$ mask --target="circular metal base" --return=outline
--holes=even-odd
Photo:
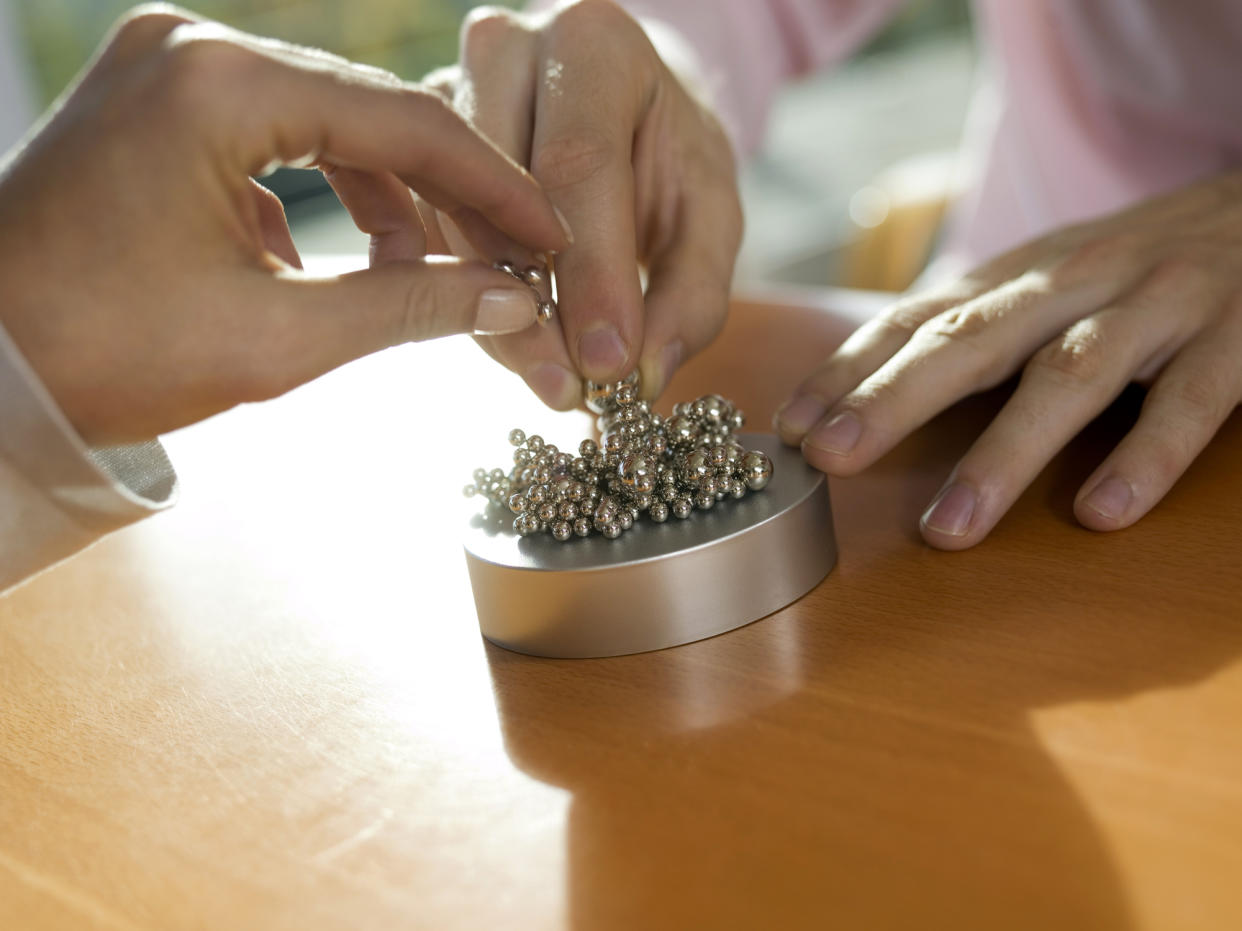
[[[550,657],[602,657],[655,650],[699,640],[740,627],[780,609],[813,588],[835,565],[836,551],[826,479],[774,436],[753,434],[740,437],[747,447],[761,449],[774,460],[774,477],[766,489],[737,500],[727,499],[708,511],[658,524],[644,518],[615,541],[596,535],[561,543],[544,534],[520,538],[511,529],[513,515],[495,505],[472,517],[464,546],[482,634],[494,643],[517,652]]]

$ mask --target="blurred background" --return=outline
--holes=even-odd
[[[847,64],[788,86],[777,103],[764,147],[744,169],[741,180],[748,227],[738,269],[738,281],[836,285],[893,290],[905,288],[925,263],[958,173],[955,152],[978,67],[966,0],[911,0],[888,28]],[[186,0],[194,11],[253,33],[319,47],[414,78],[456,59],[458,24],[474,3],[458,0]],[[8,33],[10,48],[0,50],[9,96],[0,98],[11,124],[20,124],[55,98],[90,55],[116,16],[133,4],[121,0],[0,0],[0,40]],[[263,180],[283,198],[298,247],[308,253],[365,253],[366,244],[316,172],[284,169]]]

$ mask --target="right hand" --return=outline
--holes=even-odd
[[[480,340],[493,356],[520,374],[545,403],[560,410],[581,404],[581,377],[600,382],[615,381],[639,366],[643,396],[658,397],[681,362],[710,342],[723,324],[742,222],[732,149],[719,122],[662,61],[638,22],[608,0],[581,0],[546,15],[521,15],[499,8],[475,8],[463,25],[460,63],[427,79],[450,97],[458,111],[518,163],[527,166],[573,229],[573,247],[555,258],[560,325]],[[645,300],[637,270],[642,264],[649,274]]]

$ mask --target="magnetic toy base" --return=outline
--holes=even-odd
[[[544,534],[520,538],[511,530],[512,514],[495,504],[472,516],[464,546],[482,634],[494,643],[517,652],[549,657],[576,658],[610,656],[655,650],[699,640],[740,627],[784,607],[817,585],[834,566],[837,556],[826,478],[773,436],[752,434],[739,437],[746,447],[761,449],[772,458],[775,476],[764,491],[720,502],[713,509],[659,525],[644,517],[615,541],[596,535],[561,543]]]

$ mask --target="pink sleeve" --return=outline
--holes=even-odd
[[[692,48],[708,93],[740,154],[752,153],[760,143],[774,94],[785,81],[842,59],[860,46],[892,16],[904,0],[618,0],[635,17],[669,26]],[[545,0],[535,0],[530,8],[541,9],[553,5]]]

